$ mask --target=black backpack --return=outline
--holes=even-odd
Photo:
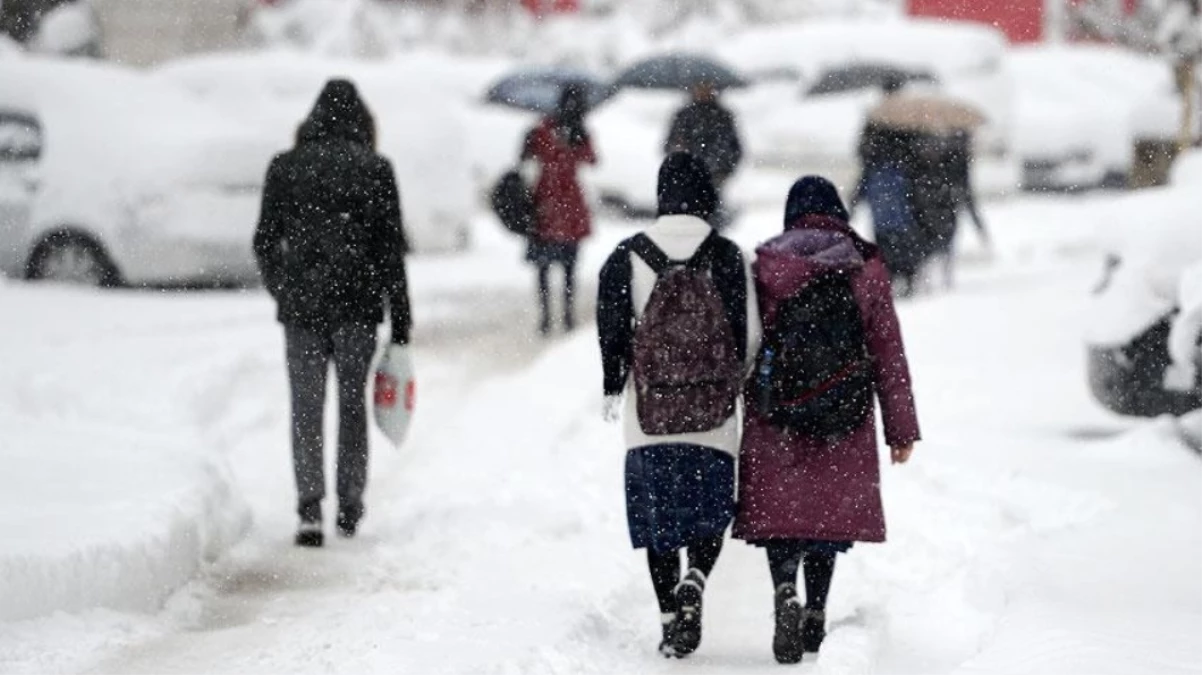
[[[491,205],[498,218],[509,231],[526,237],[533,231],[536,215],[536,209],[533,194],[517,170],[513,169],[505,173],[496,184],[491,194]]]
[[[872,361],[867,348],[862,317],[854,296],[848,273],[825,273],[779,304],[774,323],[766,335],[758,357],[752,386],[757,412],[776,426],[817,437],[835,437],[844,435],[859,427],[872,411]]]

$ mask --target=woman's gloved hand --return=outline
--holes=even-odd
[[[621,395],[610,395],[604,397],[602,412],[602,416],[605,421],[611,423],[617,422],[621,415],[622,399]]]

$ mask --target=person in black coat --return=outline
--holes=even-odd
[[[364,511],[363,499],[368,467],[366,385],[376,346],[376,330],[389,308],[393,343],[408,344],[411,324],[404,255],[407,251],[396,180],[391,164],[374,151],[374,122],[352,82],[334,79],[326,84],[308,118],[301,125],[294,148],[277,156],[268,168],[254,250],[265,286],[278,305],[278,320],[284,325],[292,404],[292,439],[300,521],[296,544],[319,547],[323,542],[321,502],[325,495],[323,463],[323,415],[328,364],[333,361],[337,373],[340,417],[338,448],[337,490],[340,503],[337,524],[340,535],[353,536]]]
[[[733,113],[720,103],[717,90],[711,84],[703,82],[693,88],[691,102],[675,114],[664,147],[665,154],[679,151],[688,153],[699,159],[709,171],[715,188],[721,197],[722,188],[742,161],[743,150]],[[718,226],[724,225],[727,216],[720,204],[709,221]]]
[[[986,245],[990,246],[990,237],[977,207],[971,181],[971,135],[966,131],[957,131],[950,134],[923,134],[916,136],[914,172],[916,176],[913,200],[918,231],[923,243],[923,258],[941,258],[945,287],[951,288],[954,283],[954,243],[958,228],[959,213],[962,208],[967,211],[979,235]]]

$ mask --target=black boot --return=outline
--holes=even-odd
[[[337,530],[340,535],[345,538],[349,538],[354,537],[357,531],[357,527],[363,515],[363,506],[347,505],[341,507],[338,514],[336,524]]]
[[[700,570],[692,568],[676,588],[677,612],[675,644],[677,657],[688,656],[697,650],[701,642],[702,632],[702,603],[706,577]]]
[[[300,521],[294,541],[297,546],[314,548],[324,546],[324,537],[322,525],[322,514],[321,501],[317,500],[300,504],[298,510]]]
[[[819,651],[820,647],[826,636],[825,621],[825,611],[813,610],[807,608],[802,612],[801,633],[802,648],[807,652],[815,653]]]
[[[299,526],[295,538],[295,544],[300,547],[315,548],[323,547],[324,541],[324,535],[320,522],[312,522],[302,521]]]
[[[661,616],[662,638],[658,648],[659,653],[666,658],[674,658],[678,656],[675,645],[676,635],[676,619],[675,615],[669,615],[665,616]]]
[[[803,608],[798,598],[795,584],[787,583],[778,587],[775,596],[775,632],[773,642],[773,652],[778,664],[796,664],[802,660],[804,650],[801,629]]]

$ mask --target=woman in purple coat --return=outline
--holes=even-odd
[[[798,663],[804,651],[816,652],[825,636],[825,606],[837,554],[848,550],[854,541],[881,542],[885,540],[875,416],[870,409],[856,429],[834,437],[815,437],[775,425],[760,414],[754,405],[748,405],[739,461],[739,506],[733,536],[765,548],[776,593],[776,633],[773,647],[778,662]],[[885,437],[895,463],[905,463],[920,437],[907,361],[892,297],[889,274],[877,248],[857,235],[848,224],[848,214],[834,186],[823,178],[811,176],[799,180],[790,191],[785,213],[785,233],[759,246],[753,268],[765,335],[771,335],[780,303],[826,274],[846,274],[861,318],[873,389],[882,409]],[[804,566],[806,602],[803,608],[796,589],[798,568]]]

